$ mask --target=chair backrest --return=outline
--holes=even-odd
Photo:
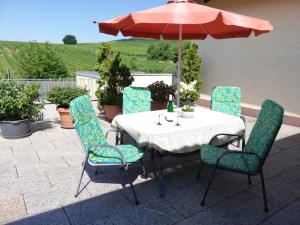
[[[85,150],[87,150],[90,145],[108,144],[107,139],[106,139],[101,127],[100,124],[90,100],[89,96],[81,96],[71,101],[70,106],[70,113],[73,120],[75,124],[75,128],[80,138],[82,143]]]
[[[141,112],[150,111],[151,109],[151,93],[147,88],[133,87],[127,87],[124,89],[123,96],[123,114],[127,114]]]
[[[212,110],[220,112],[223,112],[232,115],[240,117],[241,115],[241,92],[240,88],[236,87],[222,87],[221,86],[213,88],[211,98],[211,106]]]
[[[273,101],[269,100],[265,100],[262,105],[262,107],[257,120],[252,130],[249,138],[245,146],[244,151],[256,153],[260,158],[262,163],[264,162],[274,142],[277,135],[282,124],[283,119],[284,111],[283,107]]]

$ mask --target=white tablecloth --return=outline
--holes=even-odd
[[[199,107],[195,107],[195,115],[193,119],[186,119],[179,116],[179,122],[180,126],[175,126],[176,122],[176,118],[173,122],[167,122],[164,117],[166,110],[146,112],[122,115],[119,115],[114,118],[112,125],[117,127],[125,131],[141,146],[154,148],[160,151],[167,151],[175,153],[184,153],[191,152],[198,149],[203,144],[208,144],[213,136],[220,133],[241,134],[245,129],[245,125],[241,118]],[[159,114],[163,114],[161,117],[161,121],[162,125],[157,125]]]

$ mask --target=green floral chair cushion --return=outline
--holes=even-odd
[[[92,120],[92,119],[97,118],[96,114],[92,105],[90,101],[90,97],[85,95],[86,96],[82,96],[76,99],[76,101],[71,101],[69,109],[73,120],[74,121],[79,124],[85,124]]]
[[[134,87],[127,87],[124,89],[123,96],[123,114],[127,114],[141,112],[150,111],[151,109],[151,93],[148,89],[144,88]]]
[[[236,87],[214,87],[212,91],[211,102],[211,106],[212,110],[220,112],[223,112],[232,115],[240,117],[241,115],[241,107],[240,103],[241,99],[241,93],[240,88]]]
[[[253,155],[244,155],[237,153],[235,154],[228,154],[223,157],[219,162],[219,166],[217,167],[227,170],[236,171],[241,173],[252,174],[256,173],[259,167],[260,163],[258,159]],[[207,165],[211,166],[215,166],[217,161],[222,155],[228,151],[228,150],[208,145],[202,145],[201,148],[201,158],[203,162]]]
[[[245,146],[244,151],[249,152],[254,152],[264,161],[270,150],[281,127],[284,113],[284,109],[279,105],[273,101],[267,100],[263,103],[261,111]]]
[[[257,120],[251,132],[249,139],[244,148],[241,152],[235,151],[235,153],[227,154],[219,161],[218,168],[228,170],[239,172],[241,173],[254,174],[258,173],[264,162],[273,144],[281,126],[283,118],[284,112],[283,108],[276,103],[270,100],[266,100],[263,104]],[[201,145],[201,158],[204,164],[212,166],[216,165],[217,161],[221,156],[227,152],[231,151],[209,145]]]
[[[95,164],[119,164],[123,163],[118,152],[113,149],[109,148],[91,148],[92,151],[90,155],[89,154],[89,159],[90,163]],[[122,153],[124,157],[126,163],[132,163],[138,161],[143,156],[143,152],[139,149],[131,145],[118,145],[117,147]]]
[[[80,138],[84,148],[84,150],[89,152],[89,159],[90,163],[95,164],[120,164],[121,162],[120,156],[116,150],[112,148],[106,147],[91,147],[97,145],[109,145],[109,144],[103,132],[99,121],[94,110],[89,97],[87,96],[81,96],[72,101],[70,105],[70,113],[75,123],[75,128]],[[139,149],[133,146],[129,145],[121,145],[117,146],[124,156],[125,161],[128,163],[134,162],[138,160],[143,156],[143,152]]]

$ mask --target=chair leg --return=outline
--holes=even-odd
[[[201,205],[204,206],[207,195],[210,187],[215,176],[217,169],[215,168],[212,176],[210,180],[209,181],[208,185],[205,191],[205,193],[202,200]]]
[[[124,135],[122,131],[120,134],[120,139],[119,142],[121,146],[124,142]]]
[[[202,162],[199,169],[196,179],[197,180],[201,179],[200,178],[201,173],[203,168],[203,163]]]
[[[124,169],[125,174],[126,178],[130,185],[131,190],[135,200],[135,204],[138,205],[139,203],[138,199],[137,198],[136,193],[131,180],[129,177],[128,172],[128,166],[125,166]]]
[[[165,195],[164,179],[163,174],[163,162],[161,156],[159,152],[157,152],[157,156],[159,161],[159,175],[160,191],[160,197],[164,197]]]
[[[266,212],[270,211],[268,210],[267,201],[265,186],[264,180],[263,171],[261,171],[260,174],[262,186],[263,197],[264,201],[265,211]]]
[[[78,185],[76,190],[75,197],[75,198],[78,197],[79,193],[79,191],[81,183],[85,168],[87,163],[88,157],[88,155],[87,155],[83,163],[82,168],[82,169]]]
[[[148,175],[147,177],[147,172],[145,168],[143,159],[141,157],[140,161],[142,169],[142,173],[141,177],[145,179],[147,179]]]
[[[250,175],[248,175],[248,184],[251,185],[252,185],[252,183]]]
[[[117,131],[115,139],[115,145],[119,145],[119,133]]]
[[[97,167],[95,173],[96,176],[99,172],[99,167]]]

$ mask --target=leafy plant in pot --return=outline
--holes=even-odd
[[[190,101],[187,106],[186,104],[183,108],[182,106],[182,111],[181,116],[184,118],[190,119],[194,117],[194,114],[195,110]]]
[[[14,82],[6,81],[0,81],[0,123],[2,135],[5,138],[19,138],[29,136],[32,132],[31,127],[33,120],[32,118],[37,115],[43,107],[42,103],[38,101],[39,95],[39,84],[35,83],[24,85],[25,84],[18,85]]]
[[[97,57],[98,65],[96,69],[100,74],[100,78],[97,82],[99,86],[96,92],[96,95],[98,99],[98,107],[104,109],[106,118],[112,120],[115,116],[121,112],[122,99],[122,95],[124,88],[131,85],[134,79],[131,74],[129,69],[126,65],[122,63],[120,53],[112,51],[111,46],[107,43],[102,43],[97,52]]]
[[[71,101],[76,98],[80,96],[85,95],[87,94],[87,90],[82,88],[66,87],[53,87],[47,94],[47,100],[52,103],[57,105],[57,110],[60,116],[61,123],[61,127],[64,128],[73,128],[73,124],[72,119],[69,112],[69,106]]]
[[[166,109],[167,107],[168,102],[169,98],[169,95],[172,95],[174,98],[176,89],[174,86],[170,86],[162,81],[157,81],[148,86],[149,91],[150,89],[152,99],[151,108],[153,110],[159,110]]]

